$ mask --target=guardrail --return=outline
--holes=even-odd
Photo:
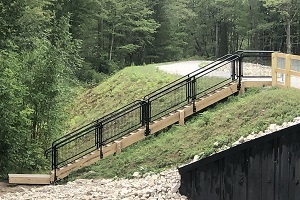
[[[196,100],[232,82],[238,81],[238,90],[241,86],[242,72],[242,64],[243,52],[239,51],[234,54],[228,54],[209,64],[187,75],[182,77],[159,89],[146,95],[142,100],[138,100],[127,105],[122,108],[111,113],[54,141],[51,148],[45,152],[48,157],[51,153],[52,161],[52,170],[54,170],[54,181],[56,181],[56,170],[96,150],[100,150],[100,157],[103,157],[102,147],[140,128],[145,128],[145,135],[151,134],[150,124],[164,116],[191,103],[194,105],[194,112],[196,112],[195,104]],[[256,51],[246,53],[248,54],[259,53]],[[260,51],[260,55],[265,53]],[[267,55],[269,52],[265,52]]]

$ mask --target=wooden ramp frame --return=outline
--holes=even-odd
[[[179,122],[182,124],[185,118],[193,114],[193,105],[191,104],[166,116],[156,121],[150,125],[151,134],[154,134],[159,131],[175,123]],[[145,138],[145,129],[143,128],[129,134],[114,142],[107,145],[102,148],[103,152],[103,158],[113,154],[121,152],[121,149],[125,148],[136,142],[141,140]],[[233,94],[238,92],[237,87],[237,83],[235,82],[216,91],[200,99],[195,103],[197,112],[225,98]],[[70,172],[74,171],[86,166],[90,165],[94,163],[100,159],[100,150],[97,150],[77,160],[73,163],[71,163],[64,167],[57,169],[56,174],[57,178],[61,179],[69,175]],[[54,179],[54,174],[52,171],[51,177],[51,181],[55,180]]]
[[[8,174],[9,178],[9,183],[12,184],[28,184],[41,185],[45,185],[50,184],[50,182],[51,176],[48,174]]]
[[[183,119],[194,114],[193,109],[193,104],[190,104],[178,110],[153,122],[150,126],[151,134],[154,134],[163,129],[177,122],[181,125],[185,124]],[[213,104],[238,92],[238,85],[237,81],[227,85],[197,100],[195,104],[196,108],[196,112],[200,111],[209,106]],[[143,128],[135,131],[107,145],[102,148],[103,152],[103,158],[116,153],[120,153],[122,149],[127,147],[136,142],[141,140],[145,138],[145,129]],[[67,176],[72,172],[77,170],[83,167],[88,166],[100,160],[100,148],[99,150],[94,151],[89,154],[84,156],[76,161],[56,170],[57,179],[61,179]],[[54,173],[52,170],[49,175],[23,174],[9,174],[9,183],[22,184],[49,184],[54,181]],[[242,83],[241,91],[244,91],[248,87],[259,86],[272,85],[272,80],[268,81],[247,81]]]

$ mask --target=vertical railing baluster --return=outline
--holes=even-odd
[[[98,122],[99,124],[98,119],[95,124],[95,143],[96,149],[99,149],[99,135],[98,124]]]
[[[100,157],[102,160],[103,156],[103,125],[101,121],[100,124],[98,128],[98,132],[99,136],[98,134],[99,142],[99,144],[98,144],[100,147]]]
[[[193,105],[193,112],[196,112],[196,97],[197,93],[196,82],[196,78],[197,77],[193,76],[191,82],[191,93]]]
[[[54,162],[53,160],[54,175],[54,181],[55,183],[57,179],[57,175],[56,171],[57,173],[58,161],[58,151],[56,150],[58,150],[56,146],[54,146],[53,149],[53,154]]]
[[[188,76],[186,80],[186,95],[187,103],[190,103],[192,99],[191,98],[191,90],[190,77]]]
[[[240,90],[241,89],[241,85],[243,73],[242,70],[243,70],[242,67],[242,61],[243,55],[240,55],[238,59],[238,64],[239,62],[238,66],[239,70],[238,71],[238,87],[237,85],[238,88],[236,89]]]
[[[236,63],[236,60],[232,60],[234,61],[231,61],[231,69],[232,75],[231,73],[232,80],[233,82],[236,78],[236,70],[235,72],[236,65],[235,67]]]
[[[151,112],[150,109],[151,103],[149,99],[145,100],[143,100],[142,103],[142,125],[145,126],[145,136],[148,136],[150,133],[150,122],[151,118],[150,113]]]

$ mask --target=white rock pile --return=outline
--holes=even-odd
[[[233,147],[257,138],[270,134],[274,132],[300,123],[300,117],[296,117],[292,122],[285,122],[281,125],[274,124],[270,124],[268,128],[264,131],[261,131],[257,133],[252,132],[252,133],[245,137],[240,137],[236,142],[232,143],[232,147]],[[231,148],[228,146],[224,146],[220,148],[218,148],[217,152],[221,152],[222,151]]]
[[[68,182],[66,185],[46,186],[38,188],[34,188],[27,190],[26,189],[22,192],[4,194],[0,199],[22,200],[29,200],[33,199],[40,200],[52,200],[54,199],[58,200],[73,199],[87,200],[91,199],[104,200],[133,200],[137,199],[144,200],[184,200],[188,198],[180,195],[178,191],[180,184],[180,176],[177,169],[173,169],[157,174],[151,173],[145,174],[142,178],[138,172],[134,173],[135,178],[131,179],[99,179],[95,180],[91,179],[79,179],[72,182]]]
[[[240,137],[237,141],[231,144],[231,146],[223,145],[225,146],[220,147],[219,143],[217,140],[213,145],[216,150],[214,151],[216,152],[210,155],[221,152],[230,148],[244,143],[257,138],[267,135],[279,130],[295,125],[300,123],[300,117],[296,117],[292,122],[285,122],[281,125],[274,124],[270,124],[268,128],[264,131],[261,131],[257,133],[252,132],[252,133],[245,137],[244,136]],[[195,162],[205,157],[204,152],[202,152],[198,155],[195,155],[193,159],[190,163]]]
[[[291,126],[295,125],[300,123],[300,117],[295,117],[297,118],[294,118],[293,122],[285,122],[281,125],[274,124],[270,124],[268,128],[264,131],[260,131],[259,133],[255,133],[253,132],[249,135],[247,137],[243,137],[243,136],[237,141],[232,144],[232,146],[236,146],[243,143],[254,139],[260,137],[270,134],[274,132],[288,127]]]

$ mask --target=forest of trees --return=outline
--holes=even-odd
[[[45,149],[49,147],[53,139],[62,135],[65,131],[65,125],[68,118],[66,108],[73,98],[76,86],[81,83],[97,83],[107,76],[127,66],[178,60],[188,58],[214,58],[243,49],[273,50],[296,54],[300,54],[300,0],[117,0],[0,0],[0,164],[0,174],[41,170],[48,165],[43,155]]]

